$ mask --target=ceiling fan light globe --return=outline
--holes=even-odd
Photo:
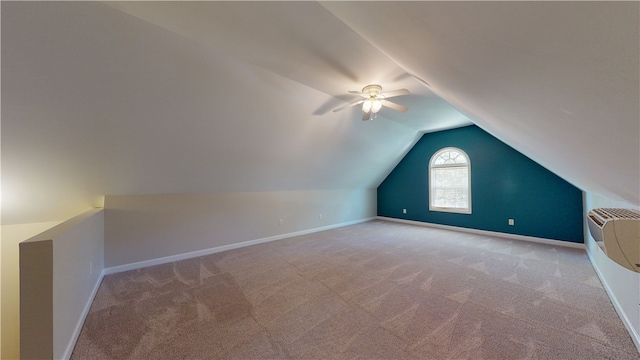
[[[381,108],[382,107],[382,103],[378,100],[377,99],[372,101],[371,110],[373,113],[377,113]]]
[[[370,99],[366,99],[368,100],[364,101],[362,108],[363,112],[367,113],[368,112],[372,109],[372,107],[374,104],[372,100]]]

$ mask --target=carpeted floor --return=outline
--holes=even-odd
[[[71,359],[484,359],[639,359],[639,354],[616,313],[583,250],[504,239],[382,221],[373,221],[360,224],[167,264],[105,276],[78,340]]]

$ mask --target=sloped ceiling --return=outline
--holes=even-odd
[[[2,2],[2,224],[62,220],[90,206],[91,199],[98,195],[360,188],[375,188],[419,137],[420,133],[475,123],[580,188],[635,204],[640,203],[640,122],[638,112],[638,3],[506,3],[192,2],[36,3]],[[376,82],[388,90],[407,87],[412,94],[395,100],[411,109],[405,114],[384,109],[376,120],[363,123],[356,107],[336,114],[330,111],[352,99],[346,93]]]
[[[365,7],[352,3],[328,2],[323,5],[404,69],[418,75],[430,83],[434,92],[467,114],[482,128],[585,191],[593,192],[636,205],[640,203],[640,29],[640,2],[477,2],[453,3],[441,2],[396,4],[383,2],[370,3]]]

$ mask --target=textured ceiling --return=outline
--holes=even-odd
[[[86,208],[94,197],[106,194],[133,194],[361,188],[376,187],[419,137],[421,133],[475,123],[580,188],[634,204],[640,203],[640,147],[638,37],[638,3],[445,3],[279,2],[63,2],[2,2],[2,224],[61,220]],[[406,114],[383,109],[376,120],[362,123],[357,107],[336,113],[330,111],[352,99],[347,92],[371,83],[380,83],[385,90],[408,88],[412,94],[395,100],[411,109]]]

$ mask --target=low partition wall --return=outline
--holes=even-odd
[[[19,246],[20,242],[24,241],[53,227],[61,223],[61,221],[46,222],[8,225],[1,226],[1,267],[2,271],[0,283],[1,285],[1,297],[0,306],[2,313],[1,318],[1,324],[0,359],[20,359],[20,286],[19,263]]]
[[[163,263],[254,244],[355,223],[376,217],[376,189],[351,189],[347,190],[321,190],[187,194],[133,195],[105,196],[105,273],[113,273]]]
[[[95,209],[79,215],[19,244],[20,248],[20,355],[22,359],[65,359],[69,358],[93,299],[103,276],[104,214],[103,209]]]

